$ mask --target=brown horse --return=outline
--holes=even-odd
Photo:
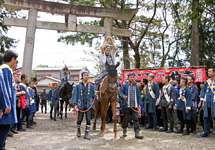
[[[117,86],[117,72],[116,68],[119,66],[119,62],[118,61],[117,65],[109,65],[106,61],[106,66],[108,69],[108,74],[103,80],[103,82],[99,89],[99,98],[95,103],[95,115],[93,128],[95,131],[96,127],[96,120],[100,109],[101,117],[101,122],[102,120],[101,127],[101,135],[105,134],[104,133],[105,127],[105,120],[107,115],[107,111],[110,103],[112,107],[112,111],[114,124],[114,129],[115,137],[117,137],[116,118],[116,104],[118,91]]]

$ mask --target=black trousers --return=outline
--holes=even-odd
[[[0,150],[5,150],[5,143],[10,127],[10,125],[0,125]]]
[[[170,124],[170,129],[173,129],[174,125],[173,111],[175,110],[171,109],[167,108],[169,107],[163,107],[162,105],[162,111],[163,125],[165,129],[168,129],[168,121]]]
[[[204,110],[201,109],[200,112],[200,121],[203,128],[204,130]],[[213,121],[211,117],[210,122],[210,128],[213,128]]]
[[[26,115],[26,108],[24,109],[22,109],[22,123]]]
[[[163,120],[161,114],[162,116],[161,109],[160,111],[159,106],[156,106],[156,110],[157,120],[157,126],[161,127],[162,125],[163,127]]]
[[[191,110],[191,129],[192,131],[196,131],[196,111],[195,110]]]
[[[17,129],[19,129],[17,130],[22,129],[22,108],[16,107],[17,115],[17,121],[18,119],[17,125]]]
[[[192,121],[188,120],[184,120],[183,111],[181,110],[177,110],[177,114],[180,121],[181,121],[181,124],[183,127],[186,122],[187,128],[191,127],[190,126],[190,122]]]
[[[135,132],[137,130],[139,130],[139,126],[138,113],[133,111],[131,108],[125,108],[127,109],[123,109],[124,116],[122,122],[122,128],[127,128],[128,126],[129,120],[130,122],[130,117],[131,115],[134,124],[134,128]]]
[[[52,113],[54,109],[54,118],[56,118],[57,110],[58,106],[59,108],[59,104],[58,100],[55,100],[53,104],[51,106],[50,115],[52,118]]]
[[[91,115],[92,111],[90,110],[84,113],[85,112],[82,112],[78,111],[77,125],[81,125],[84,115],[85,113],[86,117],[86,125],[91,125]],[[86,110],[86,109],[85,108],[85,110]]]
[[[41,110],[43,113],[43,106],[45,106],[45,112],[47,112],[47,101],[46,100],[42,100],[41,105]]]

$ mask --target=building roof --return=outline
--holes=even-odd
[[[47,78],[48,79],[52,80],[56,82],[60,82],[62,81],[58,79],[50,76],[47,76],[43,77],[37,80],[39,81]]]
[[[41,67],[35,68],[32,70],[37,71],[54,71],[59,70],[59,71],[65,66],[60,67],[58,66],[54,67]],[[87,69],[87,70],[89,69],[85,66],[70,66],[67,68],[71,71],[72,70],[78,70]]]

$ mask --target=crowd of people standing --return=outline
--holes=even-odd
[[[38,91],[36,86],[38,82],[36,78],[28,82],[28,74],[21,74],[21,82],[19,82],[19,75],[13,71],[16,70],[18,62],[17,57],[18,59],[18,55],[15,51],[7,50],[4,55],[0,54],[0,149],[5,149],[5,142],[8,137],[13,137],[13,134],[17,134],[19,131],[24,132],[28,129],[32,129],[32,126],[36,124],[34,120],[35,114],[39,109],[39,98]],[[23,127],[26,126],[26,128]]]
[[[191,133],[196,134],[197,122],[199,119],[204,131],[198,137],[209,137],[212,129],[213,129],[213,120],[215,117],[215,68],[211,67],[208,70],[209,79],[205,83],[200,83],[198,88],[194,82],[194,76],[189,76],[186,78],[181,78],[177,77],[173,80],[167,75],[164,76],[162,80],[156,83],[154,74],[149,74],[148,79],[143,79],[143,90],[139,89],[138,85],[134,83],[135,75],[134,73],[129,73],[127,81],[121,85],[117,82],[120,87],[118,96],[117,109],[117,117],[118,123],[121,123],[123,130],[123,137],[127,137],[127,129],[132,123],[134,126],[135,138],[142,139],[143,137],[140,133],[140,124],[143,125],[145,121],[144,119],[147,115],[147,125],[145,129],[150,129],[157,132],[158,128],[160,132],[173,133],[188,135]],[[13,71],[15,71],[17,67],[18,61],[17,62],[18,55],[15,51],[9,50],[2,55],[0,53],[0,149],[5,149],[5,143],[7,136],[12,136],[18,132],[22,132],[27,131],[23,126],[31,130],[36,123],[34,120],[35,114],[39,109],[40,98],[41,100],[41,112],[45,106],[45,113],[47,113],[47,99],[50,103],[50,119],[54,119],[56,121],[56,112],[59,104],[60,96],[59,90],[64,84],[68,82],[69,74],[67,67],[62,70],[62,79],[63,81],[59,87],[55,82],[49,93],[46,93],[46,89],[44,89],[40,96],[37,89],[37,77],[29,81],[27,74],[21,74],[21,82],[19,82],[19,75]],[[86,120],[87,122],[85,134],[85,139],[90,139],[89,133],[91,116],[93,107],[93,99],[99,94],[99,82],[107,73],[107,71],[103,69],[103,73],[96,83],[95,87],[90,83],[88,82],[89,76],[88,72],[82,72],[82,81],[75,87],[71,101],[74,106],[74,110],[78,112],[77,132],[77,136],[81,137],[80,128],[84,113],[86,114]],[[113,42],[111,37],[107,37],[106,41],[103,46],[102,63],[107,62],[111,64],[115,63],[114,56],[115,50],[111,54],[109,46],[105,46],[108,40]],[[54,118],[52,115],[54,109]],[[89,109],[91,111],[85,111]],[[186,130],[184,130],[186,124]]]
[[[154,74],[149,74],[148,79],[143,78],[143,90],[140,90],[142,96],[141,113],[141,117],[139,121],[141,125],[147,124],[146,129],[150,129],[153,131],[157,131],[169,133],[173,133],[187,135],[191,133],[196,134],[197,124],[199,120],[203,128],[204,132],[199,135],[199,137],[209,137],[213,130],[213,122],[215,111],[215,74],[215,68],[212,67],[208,69],[208,74],[209,78],[206,82],[198,83],[198,85],[194,83],[194,76],[189,76],[186,78],[182,78],[176,77],[173,81],[167,74],[163,77],[162,81],[154,82],[155,77]],[[127,105],[124,101],[124,99],[128,101],[131,107],[130,106],[130,111],[135,108],[131,101],[129,102],[128,95],[127,93],[126,97],[119,97],[119,101],[122,106],[121,112],[123,119],[126,115],[124,114],[126,113],[123,105]],[[132,117],[130,117],[130,124],[135,126],[137,120],[132,120]],[[124,84],[128,84],[130,86],[130,80],[128,76],[128,81]],[[120,92],[124,92],[122,86]],[[186,130],[184,130],[186,124]],[[131,90],[129,87],[128,90]],[[131,74],[128,75],[131,76]],[[132,75],[135,76],[135,74]]]

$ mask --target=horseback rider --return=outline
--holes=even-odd
[[[69,84],[68,80],[70,79],[70,72],[67,66],[65,65],[66,66],[61,69],[63,70],[60,70],[60,74],[61,84],[59,86],[59,91],[67,82]]]
[[[104,78],[108,74],[106,66],[105,67],[106,61],[111,65],[114,65],[115,63],[115,54],[116,50],[115,45],[113,41],[112,37],[108,36],[105,41],[103,45],[101,51],[102,49],[102,52],[100,56],[101,73],[97,78],[95,81],[95,95],[98,95],[98,92],[99,84],[102,78]],[[108,40],[110,40],[112,45],[112,51],[110,51],[110,46],[106,43],[108,43]]]

